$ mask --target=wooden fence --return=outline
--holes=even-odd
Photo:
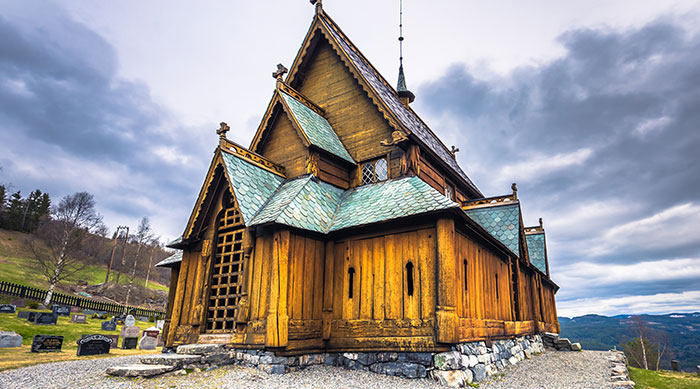
[[[70,295],[54,292],[51,299],[51,303],[56,304],[74,306],[79,308],[116,314],[121,314],[125,312],[125,305],[98,301],[78,296]],[[25,299],[29,299],[39,301],[43,301],[47,295],[48,291],[44,289],[31,287],[3,281],[0,281],[0,294],[2,294]],[[164,312],[160,311],[130,306],[126,306],[126,312],[138,316],[156,316],[160,315],[164,316]]]

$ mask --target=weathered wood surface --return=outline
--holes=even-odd
[[[261,154],[273,162],[284,167],[287,177],[293,178],[307,173],[307,166],[308,150],[300,138],[298,133],[285,113],[280,110],[266,136],[258,147]]]

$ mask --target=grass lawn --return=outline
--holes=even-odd
[[[116,331],[107,332],[101,330],[101,319],[88,318],[86,324],[74,324],[69,317],[59,316],[57,325],[35,325],[24,319],[19,319],[16,314],[0,314],[0,331],[14,331],[23,336],[23,346],[19,348],[10,348],[0,349],[0,371],[42,363],[99,357],[106,357],[102,356],[76,357],[77,341],[83,334],[120,334],[120,329],[119,325]],[[40,353],[31,353],[30,348],[33,338],[36,334],[47,335],[59,335],[64,337],[62,348],[62,352]],[[155,353],[161,351],[157,350],[148,351],[112,349],[109,355],[131,355]],[[135,324],[143,330],[155,325],[154,323],[138,321]]]
[[[647,370],[631,367],[629,367],[631,380],[635,382],[635,389],[695,389],[700,388],[700,377],[695,374],[689,373],[668,371],[664,370],[656,371]]]

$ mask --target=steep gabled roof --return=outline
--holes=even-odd
[[[182,256],[183,254],[181,250],[177,250],[174,254],[164,259],[156,264],[155,267],[171,267],[176,264],[181,262],[182,260]],[[169,243],[174,245],[174,242]]]
[[[352,164],[356,164],[326,118],[310,108],[302,102],[284,91],[280,91],[281,99],[285,107],[285,111],[289,114],[292,121],[303,133],[309,144],[315,146]]]
[[[504,244],[514,253],[520,257],[520,207],[518,202],[505,202],[492,205],[465,209],[466,214],[480,225],[488,232]]]
[[[347,66],[391,125],[409,134],[413,134],[417,140],[425,146],[441,162],[459,178],[461,178],[468,188],[477,196],[483,196],[471,180],[461,168],[446,147],[438,138],[416,114],[412,109],[406,107],[399,101],[397,93],[393,88],[379,73],[342,31],[339,27],[322,9],[315,17],[287,78],[287,83],[293,85],[297,74],[304,59],[308,54],[310,46],[317,30],[322,32]]]
[[[341,199],[343,190],[321,181],[311,175],[307,175],[283,183],[260,210],[250,225],[260,225],[270,223],[276,223],[322,233],[328,232]]]
[[[545,246],[545,236],[544,231],[540,233],[526,233],[526,237],[528,249],[529,256],[531,264],[536,267],[545,274],[548,274],[547,269],[547,264]]]

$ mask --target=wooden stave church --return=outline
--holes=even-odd
[[[388,84],[318,3],[312,23],[288,74],[279,64],[275,91],[249,149],[225,139],[228,127],[222,122],[218,147],[183,236],[168,246],[182,251],[158,264],[172,269],[164,335],[166,348],[191,343],[224,343],[238,348],[269,349],[288,355],[321,351],[445,351],[455,343],[506,338],[542,332],[559,332],[555,299],[558,287],[550,278],[543,225],[525,228],[515,183],[509,195],[485,198],[457,163],[455,157],[410,107],[415,96],[406,89],[402,66],[396,91]]]

